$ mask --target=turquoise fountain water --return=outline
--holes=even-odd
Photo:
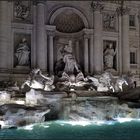
[[[59,115],[59,120],[52,121],[48,121],[43,123],[38,123],[17,128],[18,129],[6,129],[0,130],[0,139],[37,139],[58,140],[69,140],[73,139],[76,140],[107,140],[130,140],[132,139],[139,140],[140,136],[140,128],[139,109],[131,108],[128,105],[123,103],[119,103],[117,99],[116,98],[108,97],[99,97],[97,98],[93,97],[95,98],[79,98],[78,101],[68,100],[65,99],[62,103],[62,109]]]
[[[70,139],[79,140],[105,140],[130,140],[134,139],[135,140],[139,140],[140,136],[140,132],[139,134],[140,128],[140,122],[135,120],[127,122],[119,123],[121,122],[110,122],[112,121],[102,123],[98,123],[98,124],[86,122],[87,123],[79,122],[79,125],[77,122],[61,121],[53,121],[40,124],[37,124],[24,127],[17,129],[9,129],[1,130],[0,133],[0,139],[38,139],[57,140],[72,140]]]

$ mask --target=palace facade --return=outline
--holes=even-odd
[[[140,2],[136,1],[126,1],[122,2],[118,1],[70,1],[65,0],[57,1],[46,0],[30,1],[22,1],[0,1],[0,80],[11,78],[14,79],[24,79],[28,74],[32,68],[38,67],[44,72],[50,73],[52,74],[56,72],[56,66],[61,59],[63,59],[63,48],[71,42],[72,49],[72,53],[81,69],[85,74],[92,74],[97,75],[102,73],[105,71],[109,71],[116,75],[120,75],[124,74],[133,75],[138,86],[140,79],[140,12]],[[111,43],[112,48],[112,52],[107,51]]]

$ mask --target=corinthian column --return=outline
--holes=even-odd
[[[122,19],[122,39],[123,37],[122,42],[122,65],[123,63],[122,68],[122,72],[124,73],[128,73],[130,70],[130,57],[129,42],[129,18],[128,11],[126,8],[126,12],[123,14]]]
[[[84,39],[84,69],[85,73],[88,73],[89,71],[89,65],[88,56],[89,58],[88,51],[88,38],[85,34]]]
[[[43,70],[46,70],[47,66],[47,45],[46,41],[47,41],[45,30],[45,3],[41,1],[39,1],[37,2],[36,15],[36,46],[37,58],[36,63],[37,61],[37,67],[38,67]]]
[[[118,8],[117,11],[119,16],[121,16],[122,26],[121,34],[122,38],[122,46],[121,44],[122,48],[122,57],[121,55],[122,61],[122,73],[126,73],[125,74],[129,72],[130,70],[130,57],[129,42],[129,14],[130,8],[129,10],[126,6],[126,8]]]
[[[94,50],[93,45],[94,45],[93,42],[94,42],[93,39],[93,34],[91,34],[90,37],[90,54],[89,52],[90,56],[90,73],[93,74],[93,67],[94,69],[93,65],[94,66],[93,62],[94,58],[93,51],[94,53],[93,48]]]
[[[101,3],[97,2],[94,3],[94,1],[91,6],[92,6],[94,14],[94,42],[93,55],[93,59],[94,57],[93,62],[95,75],[97,73],[101,73],[102,69],[102,58],[103,60],[102,53],[102,16],[101,12],[103,8],[103,5]]]
[[[7,68],[8,70],[8,58],[9,60],[8,55],[9,57],[8,52],[8,42],[10,42],[10,40],[8,40],[9,34],[10,34],[9,30],[8,11],[8,2],[6,1],[0,1],[0,70],[4,70],[4,72]]]
[[[54,48],[54,44],[53,46],[54,42],[54,35],[55,34],[51,33],[49,35],[49,72],[52,73],[54,72],[54,54],[53,56],[54,52],[54,50],[53,52]]]

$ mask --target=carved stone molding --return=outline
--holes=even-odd
[[[95,11],[100,11],[100,12],[104,9],[104,5],[99,1],[93,2],[95,1],[92,1],[91,6],[92,10]]]

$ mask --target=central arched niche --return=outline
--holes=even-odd
[[[88,28],[88,23],[86,18],[83,13],[76,9],[71,7],[64,7],[57,9],[52,15],[50,19],[50,25],[52,25],[56,26],[56,33],[54,43],[54,54],[55,67],[57,63],[58,62],[63,59],[63,55],[62,57],[61,52],[63,52],[63,49],[68,43],[70,39],[72,42],[73,51],[73,55],[74,55],[78,63],[81,67],[82,68],[84,64],[83,63],[83,43],[84,45],[83,38],[83,32],[82,32],[84,28]],[[79,45],[78,50],[77,48],[77,41]],[[58,65],[60,66],[59,62]]]
[[[59,31],[59,26],[61,30],[62,26],[63,27],[62,25],[66,26],[68,25],[72,26],[70,25],[74,25],[74,27],[71,27],[77,30],[79,29],[80,30],[83,28],[89,28],[89,25],[86,17],[82,12],[75,8],[71,7],[62,7],[58,9],[53,12],[50,18],[49,23],[50,25],[54,25],[58,26],[56,27]],[[72,31],[75,32],[77,31]]]
[[[84,25],[83,21],[80,16],[73,12],[73,10],[64,10],[63,12],[58,15],[55,19],[53,24],[57,27],[56,28],[59,32],[66,33],[73,33],[81,31],[84,27],[85,29],[85,25]]]

